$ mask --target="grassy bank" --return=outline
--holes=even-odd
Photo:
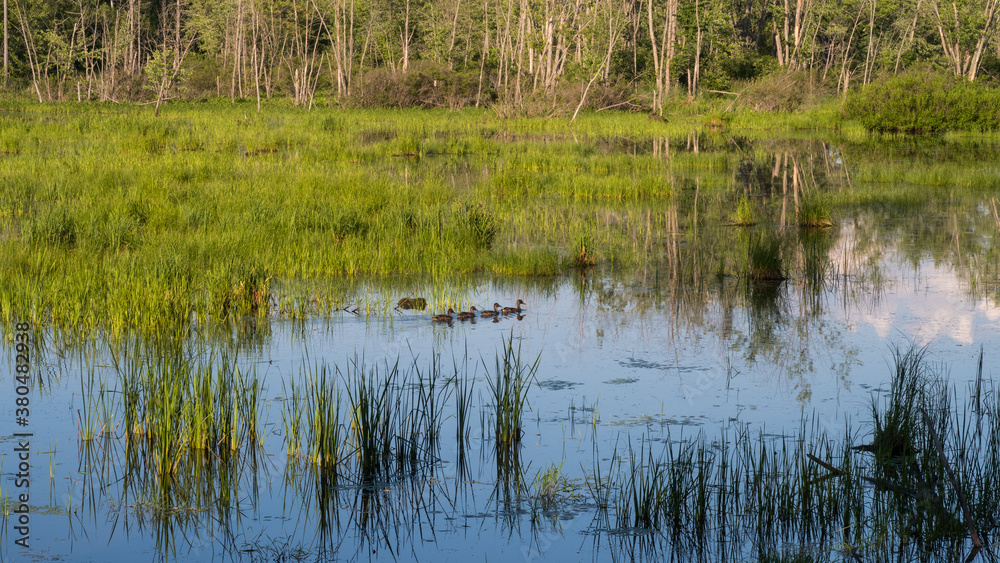
[[[737,200],[751,202],[764,230],[828,220],[837,208],[905,196],[921,200],[954,188],[980,189],[988,179],[959,158],[911,165],[877,158],[868,152],[868,136],[840,122],[829,108],[818,110],[810,131],[800,115],[735,114],[724,121],[698,113],[659,121],[642,114],[588,113],[575,120],[499,119],[490,110],[442,111],[398,110],[304,111],[275,104],[258,115],[251,104],[208,103],[167,105],[155,119],[150,108],[101,104],[8,105],[0,125],[0,266],[9,276],[0,291],[0,316],[4,322],[27,318],[82,330],[140,328],[153,332],[191,322],[271,314],[321,300],[339,307],[355,296],[279,293],[305,281],[413,274],[434,281],[475,274],[498,276],[553,276],[593,265],[625,272],[652,265],[682,272],[708,267],[723,276],[746,273],[746,260],[735,213]],[[867,188],[872,183],[923,183],[942,188],[920,192],[895,185],[880,194]],[[728,229],[677,253],[677,241],[696,242],[701,231],[722,226]],[[772,139],[782,127],[789,140]]]

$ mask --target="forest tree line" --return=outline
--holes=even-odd
[[[171,99],[288,97],[297,105],[312,106],[318,95],[351,106],[443,106],[488,105],[513,114],[531,106],[589,104],[601,107],[622,106],[662,113],[665,102],[712,92],[727,95],[756,78],[798,74],[836,94],[915,67],[931,67],[970,81],[1000,77],[1000,40],[996,31],[1000,0],[112,0],[3,0],[3,81],[7,92],[22,92],[38,100],[163,101]]]

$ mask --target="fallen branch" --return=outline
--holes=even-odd
[[[641,107],[634,104],[629,100],[626,101],[606,106],[595,110],[595,113],[609,109],[613,109],[613,108],[625,105],[630,105],[636,109]]]
[[[930,434],[946,473],[952,485],[962,509],[964,519],[970,533],[971,540],[976,548],[982,548],[983,544],[980,537],[964,494],[943,450],[943,446],[936,432],[933,427],[933,422],[923,408],[919,408],[926,426]]]
[[[847,474],[835,466],[820,459],[812,454],[807,454],[807,458],[814,462],[818,464],[829,471],[833,474],[839,476]]]

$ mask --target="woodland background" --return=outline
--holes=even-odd
[[[490,106],[503,116],[567,113],[581,107],[626,109],[664,114],[664,106],[687,103],[701,95],[727,97],[758,110],[792,110],[816,96],[840,96],[869,83],[915,71],[989,85],[1000,75],[1000,41],[996,32],[999,0],[541,0],[3,0],[3,88],[8,96],[44,101],[136,101],[160,104],[169,99],[286,99],[305,108],[319,103],[353,107],[439,107]]]

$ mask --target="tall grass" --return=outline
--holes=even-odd
[[[191,351],[149,348],[134,343],[133,348],[112,355],[121,402],[121,413],[115,424],[122,427],[126,443],[146,451],[158,474],[166,476],[174,473],[190,452],[197,451],[227,457],[236,452],[257,452],[261,442],[258,419],[261,384],[253,370],[242,372],[229,357],[199,357]]]
[[[503,345],[503,354],[497,356],[494,371],[486,377],[490,389],[493,414],[493,437],[498,452],[509,452],[519,447],[523,436],[522,417],[527,406],[527,396],[540,360],[540,356],[531,364],[524,363],[521,358],[520,341],[515,348],[512,332]]]
[[[997,472],[995,445],[1000,427],[998,403],[991,403],[988,417],[976,412],[972,400],[961,411],[952,410],[949,392],[925,357],[924,348],[895,348],[891,386],[883,401],[876,399],[867,443],[858,444],[858,433],[846,426],[843,436],[832,436],[819,419],[805,420],[796,432],[778,437],[745,430],[710,441],[701,436],[694,439],[665,440],[661,446],[647,439],[612,456],[619,465],[602,472],[599,463],[590,490],[600,511],[614,511],[613,530],[657,530],[669,536],[674,548],[704,552],[717,542],[736,543],[741,558],[755,552],[762,560],[777,557],[796,544],[791,553],[818,553],[816,546],[840,547],[846,556],[865,555],[865,560],[890,561],[902,551],[948,553],[964,558],[972,548],[970,534],[997,528],[990,511],[1000,507],[988,483]],[[933,436],[940,436],[945,449],[935,447]],[[957,478],[947,477],[949,465]],[[968,525],[961,519],[968,510]]]
[[[0,125],[0,137],[10,148],[0,167],[0,265],[9,276],[0,291],[0,319],[9,324],[16,315],[92,334],[99,329],[122,336],[131,330],[151,334],[193,323],[235,322],[271,314],[319,314],[348,305],[337,296],[293,293],[298,284],[357,277],[410,274],[441,278],[479,273],[497,276],[556,275],[600,258],[599,266],[626,272],[667,260],[680,267],[665,241],[732,221],[735,191],[754,202],[755,221],[772,223],[777,209],[806,195],[800,219],[823,222],[824,211],[810,219],[813,197],[801,184],[786,191],[775,155],[794,155],[796,178],[808,178],[809,191],[830,191],[830,213],[863,202],[924,201],[951,196],[954,187],[970,190],[992,186],[993,177],[979,165],[993,147],[963,146],[955,156],[915,159],[865,139],[820,139],[791,131],[780,141],[737,118],[725,132],[703,130],[697,122],[651,123],[644,116],[595,114],[580,118],[573,126],[541,120],[498,120],[483,112],[355,111],[306,115],[282,106],[248,119],[240,106],[176,104],[158,118],[138,108],[110,108],[82,105],[72,111],[27,106]],[[701,236],[691,255],[725,254],[719,261],[734,271],[738,258],[731,239],[714,246]],[[936,187],[930,191],[906,189],[907,183]],[[413,152],[415,160],[393,156]]]
[[[439,442],[444,419],[443,407],[452,391],[445,383],[440,358],[435,356],[425,368],[416,362],[408,369],[403,369],[398,362],[367,365],[362,358],[354,358],[345,369],[318,363],[307,370],[301,382],[290,384],[283,402],[282,416],[286,437],[286,451],[290,458],[302,460],[324,475],[331,477],[346,473],[369,484],[398,478],[403,475],[422,471],[438,459]],[[458,436],[467,435],[468,428],[459,427]]]
[[[652,556],[673,552],[730,560],[856,557],[874,561],[897,560],[901,554],[966,555],[972,528],[985,536],[995,532],[1000,496],[990,485],[1000,470],[1000,395],[984,381],[978,397],[961,406],[921,348],[895,348],[887,392],[873,397],[870,423],[861,428],[827,426],[820,418],[804,417],[801,426],[777,433],[735,425],[714,436],[623,436],[610,453],[594,442],[594,470],[584,470],[588,496],[573,487],[562,463],[547,463],[528,486],[524,477],[532,468],[522,460],[522,424],[538,362],[527,364],[510,336],[485,375],[491,391],[479,407],[485,421],[482,460],[497,456],[492,500],[499,526],[516,526],[520,514],[558,510],[565,501],[592,507],[596,518],[592,532],[613,542],[630,537]],[[289,463],[285,478],[305,505],[316,509],[326,539],[341,537],[344,514],[373,550],[396,541],[409,518],[425,518],[444,494],[447,506],[456,506],[456,497],[435,488],[449,404],[455,406],[457,450],[466,447],[474,411],[471,376],[459,360],[447,371],[434,355],[427,361],[368,363],[356,357],[341,367],[307,363],[298,379],[286,387],[282,415]],[[254,452],[260,445],[258,414],[262,387],[253,372],[242,372],[229,357],[182,347],[164,348],[164,354],[134,346],[114,355],[112,374],[96,370],[85,386],[87,409],[100,408],[100,375],[111,375],[118,404],[109,410],[125,451],[122,461],[106,459],[118,439],[105,432],[103,442],[81,436],[88,467],[99,467],[98,488],[112,481],[144,499],[141,510],[155,513],[164,530],[183,518],[177,507],[214,507],[212,517],[229,522],[238,486],[259,471]],[[455,490],[475,488],[475,481],[462,476]],[[475,475],[474,469],[459,469],[459,475]]]

